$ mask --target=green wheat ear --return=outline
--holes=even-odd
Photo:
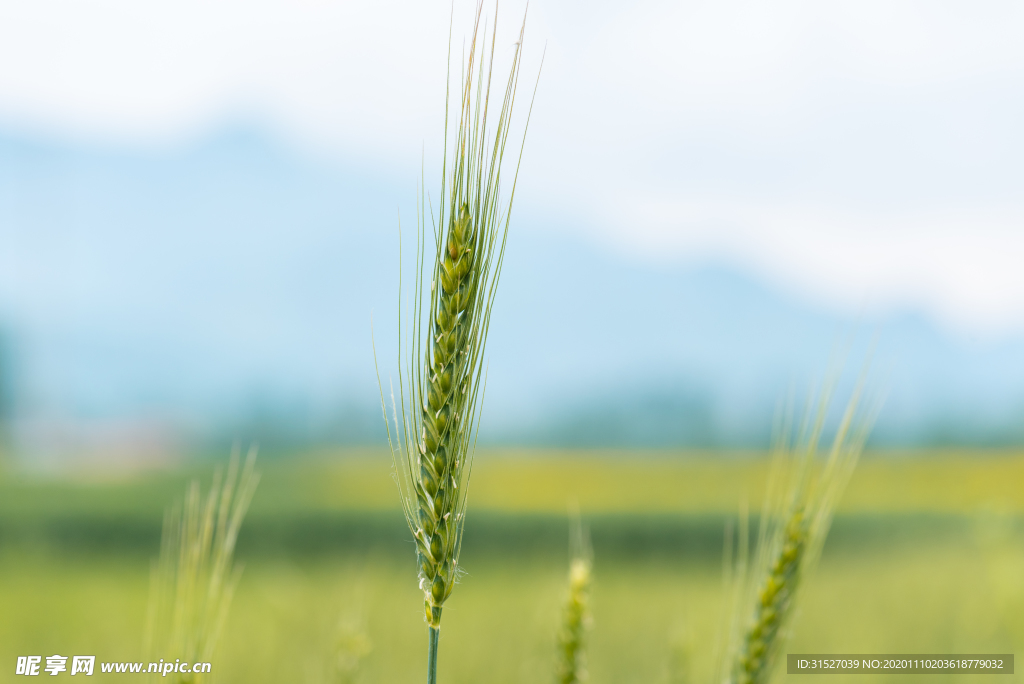
[[[449,146],[450,96],[446,106],[445,153],[439,211],[428,219],[426,195],[421,188],[418,215],[417,262],[410,339],[399,338],[399,402],[392,391],[393,428],[388,422],[383,387],[381,395],[398,484],[406,520],[416,542],[417,562],[430,638],[428,682],[435,677],[437,641],[442,609],[457,582],[470,472],[482,394],[484,350],[498,278],[503,261],[518,164],[507,203],[499,197],[504,156],[520,70],[525,20],[514,48],[511,67],[495,122],[489,107],[494,63],[496,23],[489,42],[481,24],[483,2],[477,8],[458,104],[457,124]],[[434,249],[430,251],[425,234],[428,223],[434,226]],[[427,264],[428,253],[433,252],[432,264]]]
[[[251,447],[244,465],[240,468],[240,452],[237,446],[232,451],[226,475],[216,471],[209,492],[203,498],[198,481],[194,481],[187,487],[184,500],[165,513],[159,560],[152,565],[149,603],[146,622],[144,651],[151,662],[161,658],[178,658],[187,663],[212,662],[242,569],[234,564],[234,551],[238,533],[259,480],[259,473],[255,471],[256,447]],[[209,679],[209,675],[198,674],[178,675],[176,681],[180,684],[198,684]]]
[[[592,554],[588,536],[578,517],[574,517],[570,547],[571,555],[568,590],[562,612],[562,621],[557,640],[558,661],[556,667],[556,683],[561,684],[579,684],[587,679],[585,659],[586,649],[586,636],[591,624],[590,599],[592,576]]]
[[[733,684],[766,684],[771,680],[778,654],[784,645],[799,590],[816,564],[829,529],[835,508],[863,450],[877,406],[867,411],[859,409],[862,381],[854,391],[824,459],[819,458],[823,427],[833,391],[827,388],[807,416],[800,434],[795,441],[780,432],[759,527],[753,563],[747,568],[745,521],[741,521],[740,552],[736,570],[734,611],[751,610],[745,615],[741,612],[734,613],[728,660],[725,666],[726,679]]]

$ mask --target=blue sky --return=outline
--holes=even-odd
[[[471,2],[205,1],[162,2],[41,0],[0,5],[0,164],[1,190],[0,312],[24,348],[29,400],[67,412],[110,414],[129,403],[198,412],[265,392],[298,406],[338,400],[347,381],[362,395],[371,379],[351,359],[364,352],[366,312],[390,307],[386,278],[375,285],[352,263],[361,250],[390,251],[399,212],[410,220],[421,161],[429,184],[438,185],[449,18],[456,65],[473,11]],[[545,54],[517,195],[515,228],[530,247],[552,242],[587,265],[647,281],[691,302],[709,287],[708,301],[753,317],[737,322],[723,309],[705,343],[740,357],[751,349],[728,335],[754,335],[765,311],[790,311],[799,349],[827,350],[837,328],[859,321],[905,331],[892,346],[926,359],[896,379],[895,411],[924,425],[990,397],[1002,426],[1018,411],[1015,355],[1024,330],[1024,129],[1024,9],[1011,2],[780,2],[535,2],[528,9],[522,105]],[[747,365],[746,385],[692,340],[661,340],[647,360],[699,385],[721,383],[713,403],[777,396],[779,385],[807,370],[781,352]],[[510,56],[525,5],[502,3],[496,51],[499,72]],[[513,389],[489,393],[498,407],[525,406],[529,382],[515,365],[495,366]],[[621,365],[606,385],[580,385],[607,395],[644,382],[640,366]],[[537,278],[509,267],[510,301],[530,302]],[[575,383],[588,374],[566,350],[545,356],[548,369],[576,368]],[[365,308],[333,308],[348,288],[367,288]],[[683,323],[659,327],[665,336],[686,334]],[[628,334],[591,349],[609,354]],[[570,401],[554,387],[544,389],[552,403]],[[599,301],[579,308],[600,313]]]

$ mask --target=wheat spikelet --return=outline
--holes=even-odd
[[[761,517],[753,565],[747,569],[745,551],[741,552],[736,577],[739,611],[745,605],[751,613],[733,615],[730,664],[726,666],[726,679],[734,684],[767,684],[772,676],[777,656],[786,641],[788,621],[792,616],[800,587],[818,560],[837,503],[863,449],[877,406],[867,411],[859,410],[859,400],[863,384],[863,377],[848,403],[823,464],[818,460],[823,429],[833,389],[826,388],[813,411],[809,411],[800,435],[794,443],[781,432]],[[741,532],[740,547],[746,547],[746,532]]]
[[[225,624],[241,568],[234,565],[234,550],[238,533],[260,476],[254,469],[257,448],[250,448],[244,467],[239,467],[240,454],[237,445],[232,452],[226,476],[216,471],[210,491],[203,498],[197,480],[189,484],[183,502],[165,513],[159,560],[152,567],[150,595],[145,634],[145,652],[149,658],[179,658],[184,662],[211,662]],[[178,682],[200,684],[208,675],[198,674],[178,675]]]

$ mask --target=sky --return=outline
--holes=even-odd
[[[529,120],[489,361],[487,438],[581,444],[762,443],[780,396],[817,379],[846,333],[877,340],[873,378],[887,398],[876,432],[887,443],[1017,443],[1024,438],[1024,164],[1024,10],[1010,3],[864,2],[588,2],[511,0],[500,5],[493,69],[503,79],[526,17],[513,146]],[[473,1],[364,3],[305,0],[139,2],[42,0],[0,5],[0,417],[15,415],[19,433],[82,443],[75,430],[139,434],[243,434],[277,424],[288,434],[359,440],[380,438],[379,394],[373,358],[394,359],[398,225],[410,231],[421,178],[431,199],[439,193],[447,72],[459,74],[474,15]],[[496,9],[488,2],[483,10],[488,32]]]
[[[1024,330],[1024,193],[1024,40],[1024,8],[1013,2],[621,2],[535,0],[528,8],[522,98],[526,102],[543,53],[545,57],[516,202],[558,219],[563,229],[645,261],[697,261],[710,257],[738,265],[800,295],[845,311],[919,308],[953,330],[999,337]],[[266,128],[309,154],[357,162],[415,185],[420,163],[440,160],[449,21],[456,66],[474,13],[472,2],[344,2],[325,0],[40,1],[0,3],[0,127],[30,134],[135,149],[171,150],[229,122],[246,121]],[[510,57],[526,5],[508,1],[500,6],[496,59],[498,72]]]

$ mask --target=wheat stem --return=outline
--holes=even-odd
[[[428,675],[427,684],[436,684],[437,660],[439,636],[439,627],[429,626],[429,633],[428,656]]]

